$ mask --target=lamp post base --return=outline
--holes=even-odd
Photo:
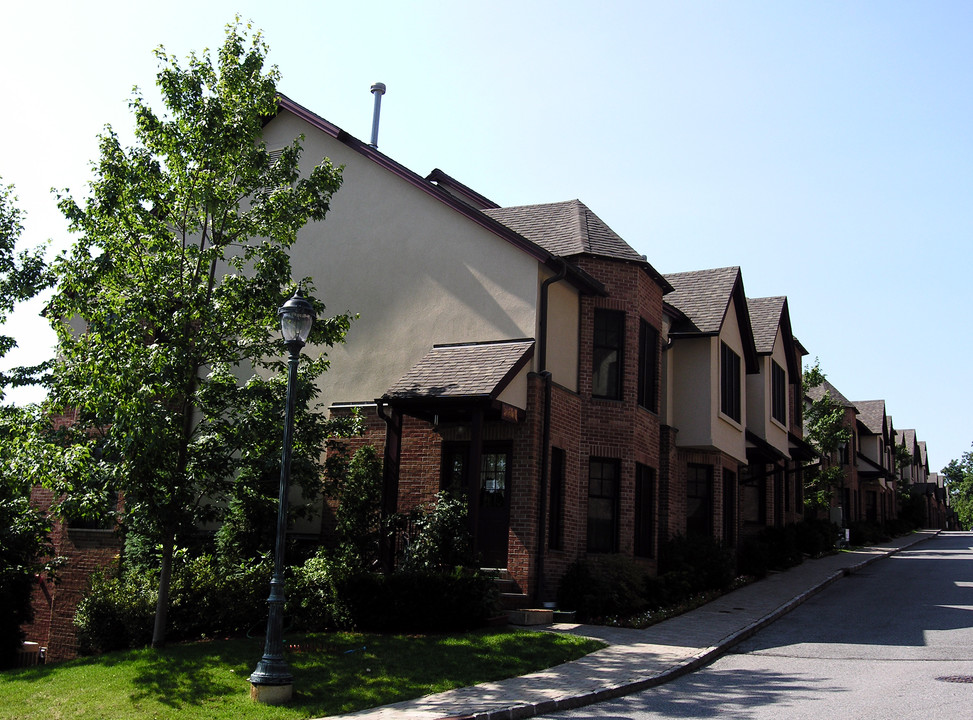
[[[251,683],[250,697],[253,701],[264,704],[271,705],[280,705],[289,702],[293,696],[293,684],[279,685],[273,685],[255,684]]]

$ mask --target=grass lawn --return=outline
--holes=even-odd
[[[248,678],[263,653],[263,639],[236,639],[170,646],[160,651],[143,649],[0,673],[0,719],[58,719],[123,720],[134,718],[176,718],[180,720],[255,719],[303,719],[344,713],[467,685],[519,675],[581,657],[604,645],[596,641],[562,635],[506,630],[439,636],[397,636],[335,633],[290,637],[288,658],[294,678],[294,700],[284,707],[259,705],[250,700]]]

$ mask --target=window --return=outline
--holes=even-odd
[[[782,424],[786,425],[787,413],[786,373],[775,361],[771,361],[772,368],[772,375],[771,379],[772,389],[772,417]]]
[[[737,422],[741,421],[741,398],[740,357],[725,344],[721,342],[721,412]]]
[[[551,451],[550,482],[550,505],[549,524],[548,547],[553,550],[563,550],[564,500],[565,466],[565,450],[554,447]]]
[[[689,464],[687,478],[687,536],[712,536],[712,516],[713,468],[709,465],[701,465]]]
[[[619,461],[615,460],[591,458],[589,466],[588,505],[587,514],[587,551],[607,553],[617,551],[618,480],[619,476]]]
[[[621,399],[621,388],[624,330],[625,316],[623,312],[596,309],[594,315],[593,360],[592,377],[592,396],[611,399]]]
[[[484,447],[481,455],[479,485],[479,501],[481,507],[506,507],[507,497],[511,449],[503,444],[494,444]],[[451,442],[443,444],[440,489],[450,491],[455,494],[468,492],[466,473],[470,449],[469,442]]]
[[[659,335],[658,331],[644,320],[640,320],[640,326],[638,380],[638,401],[641,406],[651,411],[656,412],[658,408],[658,351]]]
[[[506,498],[509,453],[505,451],[499,452],[484,452],[481,457],[480,490],[480,507],[504,507]]]
[[[636,463],[635,504],[635,525],[634,552],[636,556],[647,557],[654,557],[654,509],[655,469]]]

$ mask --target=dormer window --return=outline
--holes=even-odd
[[[787,417],[787,403],[786,380],[786,374],[782,367],[774,361],[771,361],[771,376],[772,406],[771,413],[772,417],[783,425],[786,425]]]
[[[741,419],[741,362],[740,357],[724,343],[721,343],[721,412],[738,423]]]

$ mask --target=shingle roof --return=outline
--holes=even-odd
[[[807,395],[814,401],[820,400],[826,393],[836,402],[845,407],[855,407],[855,404],[849,400],[828,381],[824,380],[822,384],[810,389]]]
[[[916,431],[913,429],[896,430],[896,444],[904,444],[911,453],[916,446]]]
[[[645,259],[578,199],[563,202],[500,208],[486,208],[482,212],[552,253],[561,257],[588,254],[645,263]]]
[[[759,354],[768,354],[773,352],[784,306],[787,298],[779,295],[779,297],[755,298],[748,298],[747,300],[756,349]]]
[[[408,372],[386,392],[385,397],[390,399],[441,398],[494,398],[502,391],[515,374],[532,355],[534,342],[528,339],[486,343],[435,346]]]
[[[664,276],[674,290],[665,297],[665,301],[687,316],[687,322],[679,325],[678,331],[709,333],[718,333],[722,325],[735,284],[740,275],[740,267],[728,267],[723,268],[668,274]]]
[[[859,418],[870,432],[877,435],[882,435],[885,428],[885,404],[884,400],[873,400],[871,401],[856,401],[852,404],[859,410]]]

